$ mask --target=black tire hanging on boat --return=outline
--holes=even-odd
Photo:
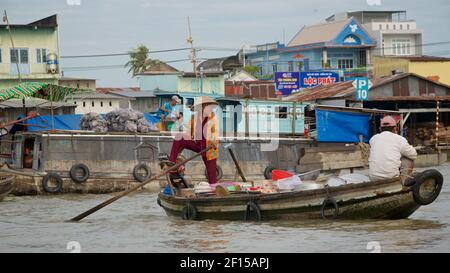
[[[190,203],[188,203],[183,207],[182,212],[182,219],[185,220],[196,220],[197,218],[197,210],[195,206]]]
[[[147,164],[143,163],[140,163],[136,165],[133,170],[133,176],[135,179],[136,180],[140,182],[144,182],[150,178],[152,174],[150,168]],[[147,173],[144,175],[140,174],[140,171],[143,170]]]
[[[339,208],[337,203],[335,199],[330,197],[327,197],[323,202],[321,208],[321,217],[325,220],[332,220],[336,219],[339,213]],[[325,210],[331,205],[334,210],[333,213],[332,218],[328,218],[326,214],[325,216]]]
[[[90,174],[89,168],[84,164],[79,163],[81,164],[76,164],[72,166],[69,173],[72,180],[76,183],[81,183],[85,182],[89,178]],[[79,170],[83,172],[83,175],[78,175]]]
[[[427,170],[423,172],[417,176],[416,181],[412,188],[414,200],[417,204],[422,205],[428,205],[435,201],[439,195],[441,191],[443,183],[443,177],[441,173],[437,170],[431,169],[432,170]],[[421,195],[421,188],[424,183],[429,181],[430,179],[434,179],[434,186],[433,190],[429,195],[425,196]]]
[[[42,181],[42,185],[45,192],[50,193],[60,193],[62,190],[63,181],[60,175],[59,175],[55,173],[49,173],[43,177]],[[56,187],[50,187],[48,183],[49,183],[50,179],[54,179],[56,182]]]
[[[257,221],[261,221],[262,216],[261,215],[261,211],[259,207],[254,201],[250,201],[247,205],[244,217],[244,221],[249,221],[251,220],[252,212],[254,212],[256,222]]]
[[[270,165],[266,167],[264,171],[264,177],[267,179],[272,179],[272,171],[276,169],[276,167]]]
[[[222,179],[223,175],[223,171],[221,167],[218,165],[216,165],[216,176],[217,180],[218,180]],[[205,177],[208,178],[207,170],[205,168]]]

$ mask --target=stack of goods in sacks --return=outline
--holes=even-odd
[[[83,115],[80,121],[80,126],[81,130],[85,130],[99,132],[107,132],[108,130],[107,122],[106,121],[100,114],[91,112]]]
[[[148,123],[144,116],[144,114],[138,111],[131,109],[119,109],[110,112],[106,114],[106,118],[108,126],[108,130],[112,132],[128,132],[137,133],[135,132],[143,133],[147,133],[153,131],[157,131],[157,128]]]

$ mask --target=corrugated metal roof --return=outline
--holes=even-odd
[[[435,62],[450,61],[450,58],[444,57],[434,56],[430,56],[425,55],[421,56],[407,56],[395,57],[393,58],[405,59],[414,62]]]
[[[124,98],[118,95],[110,93],[90,92],[79,92],[67,97],[69,100],[73,98],[74,99],[119,99]]]
[[[344,27],[352,19],[345,19],[347,20],[336,21],[328,23],[323,23],[310,26],[306,26],[300,30],[288,44],[287,46],[289,47],[312,44],[328,42],[334,39]]]
[[[137,91],[139,92],[133,91],[113,91],[108,94],[113,94],[119,96],[131,98],[145,98],[156,97],[153,91]]]
[[[65,107],[76,107],[76,105],[72,103],[66,102],[56,102],[50,103],[49,101],[42,99],[34,98],[30,98],[25,100],[25,106],[28,108],[44,108],[42,109],[50,108],[52,105],[54,108]],[[7,108],[21,108],[23,107],[21,99],[9,99],[11,100],[4,101],[0,103],[0,108],[4,109]]]
[[[118,92],[126,92],[131,91],[136,92],[140,91],[140,88],[138,87],[128,87],[124,88],[110,87],[98,87],[97,86],[96,91],[101,93]]]

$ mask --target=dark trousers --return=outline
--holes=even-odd
[[[180,153],[185,149],[187,149],[197,153],[206,147],[206,140],[199,141],[189,140],[182,139],[180,140],[174,140],[169,158],[170,161],[175,162],[179,153]],[[208,179],[209,184],[217,184],[216,167],[216,159],[207,160],[205,152],[202,157],[204,163],[207,171]]]

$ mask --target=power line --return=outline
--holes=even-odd
[[[115,64],[113,65],[108,65],[92,66],[88,66],[68,67],[63,67],[62,70],[67,71],[80,71],[97,70],[116,69],[121,68],[125,69],[127,67],[123,64]],[[189,61],[192,59],[180,59],[176,60],[164,61],[164,63],[172,63]],[[199,58],[199,60],[204,60],[203,58]]]
[[[128,52],[117,53],[101,54],[74,55],[61,56],[61,58],[69,59],[70,58],[89,58],[106,57],[127,56],[134,51],[130,51]],[[203,46],[201,47],[196,47],[197,52],[201,50],[208,51],[231,51],[236,52],[241,50],[243,48],[237,48],[217,47]],[[443,42],[438,42],[418,44],[412,45],[408,47],[412,48],[435,46],[450,44],[450,41],[441,41]],[[169,49],[161,50],[149,51],[149,55],[150,54],[181,51],[192,50],[192,48],[187,47],[181,48]],[[375,51],[381,50],[392,49],[397,48],[394,46],[392,47],[383,47],[377,48],[371,49]],[[286,47],[282,49],[289,49]]]
[[[60,58],[88,58],[103,57],[107,57],[124,56],[131,55],[129,54],[134,52],[132,51],[128,51],[130,52],[120,53],[100,54],[77,55],[60,56],[62,57]],[[147,53],[151,54],[158,53],[170,52],[179,51],[190,50],[190,48],[177,48],[175,49],[170,49],[162,50],[150,51]]]

